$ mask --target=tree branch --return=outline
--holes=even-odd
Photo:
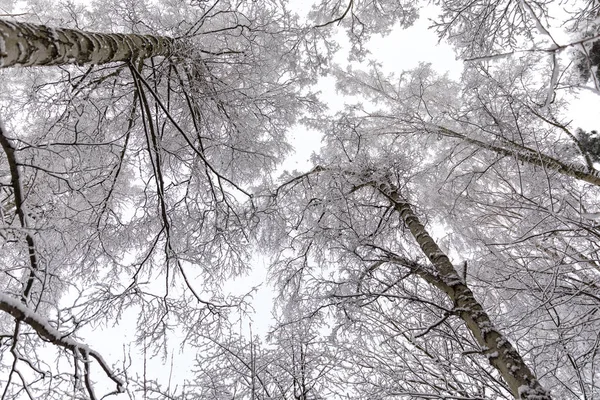
[[[0,309],[14,317],[17,321],[21,321],[29,326],[42,338],[57,346],[73,352],[74,355],[78,355],[83,357],[83,361],[86,365],[86,375],[89,375],[89,367],[90,357],[97,361],[106,374],[116,385],[116,393],[125,393],[125,384],[119,379],[99,353],[89,348],[88,346],[70,338],[65,334],[52,327],[48,321],[20,302],[6,294],[0,293]]]

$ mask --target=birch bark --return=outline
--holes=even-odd
[[[547,168],[579,180],[592,184],[596,186],[600,186],[600,176],[597,171],[585,167],[581,165],[563,162],[541,152],[522,146],[518,149],[516,145],[508,143],[499,145],[490,144],[478,139],[472,138],[465,134],[457,132],[441,126],[435,126],[432,130],[441,135],[459,139],[465,142],[476,146],[480,148],[492,151],[502,156],[513,157],[519,161],[525,162],[537,166]]]
[[[113,33],[109,34],[89,32],[78,30],[53,28],[46,26],[14,21],[0,20],[0,67],[61,65],[70,64],[99,64],[144,59],[156,56],[169,57],[173,52],[177,41],[169,37],[146,35]]]
[[[447,256],[437,244],[412,210],[410,205],[401,196],[398,189],[387,183],[373,184],[373,186],[390,200],[395,210],[399,214],[424,254],[434,266],[437,275],[425,274],[424,279],[444,292],[453,301],[454,309],[478,342],[485,351],[490,363],[501,375],[510,388],[516,399],[529,400],[551,400],[550,394],[543,388],[534,374],[528,367],[520,355],[505,336],[494,326],[489,317],[470,289],[459,275]]]

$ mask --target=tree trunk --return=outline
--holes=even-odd
[[[499,145],[491,144],[485,142],[441,126],[433,126],[433,131],[444,136],[460,139],[467,143],[474,145],[480,148],[492,151],[502,156],[513,157],[517,160],[520,161],[552,170],[579,180],[592,184],[596,186],[600,186],[600,175],[597,171],[587,168],[584,166],[571,163],[564,163],[552,157],[535,150],[524,147],[517,148],[513,144],[511,148],[509,143]]]
[[[541,385],[520,355],[505,336],[495,328],[489,317],[472,292],[461,278],[445,253],[441,250],[412,210],[409,204],[402,198],[397,189],[388,184],[381,184],[375,187],[389,199],[425,255],[435,268],[437,275],[425,274],[424,279],[446,293],[454,304],[454,309],[482,348],[490,363],[501,375],[510,388],[516,399],[529,400],[551,400],[551,396]]]
[[[36,66],[78,64],[103,64],[113,62],[134,61],[156,56],[168,57],[173,53],[176,41],[171,38],[159,36],[131,34],[102,34],[70,29],[57,29],[45,26],[28,23],[0,20],[0,67],[21,66]]]

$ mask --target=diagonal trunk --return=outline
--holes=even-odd
[[[508,143],[506,145],[500,144],[501,145],[490,144],[480,140],[470,137],[466,134],[457,132],[441,126],[434,126],[433,130],[437,133],[445,136],[459,139],[465,142],[496,153],[503,156],[512,157],[520,161],[533,165],[549,169],[582,181],[587,182],[596,186],[600,186],[600,175],[597,171],[587,168],[583,165],[580,165],[562,162],[552,157],[534,150],[524,147],[517,148],[517,147]]]
[[[0,67],[21,66],[35,66],[77,64],[103,64],[113,62],[120,62],[133,61],[158,56],[169,57],[174,52],[176,40],[168,37],[147,35],[129,34],[108,34],[88,32],[79,30],[52,28],[42,25],[4,20],[0,20]]]
[[[510,388],[516,399],[529,400],[551,400],[551,396],[541,385],[520,355],[504,335],[495,328],[489,317],[470,289],[459,275],[447,256],[440,248],[427,231],[407,202],[402,198],[397,189],[387,184],[377,185],[372,185],[389,199],[425,255],[429,260],[437,273],[436,277],[430,273],[425,277],[427,281],[446,293],[453,303],[458,316],[465,322],[466,326],[483,349],[491,364],[501,375]]]

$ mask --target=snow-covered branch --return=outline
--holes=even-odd
[[[0,293],[0,309],[14,317],[18,321],[22,322],[29,326],[43,339],[63,349],[71,351],[76,358],[81,358],[87,366],[93,359],[97,362],[106,374],[116,385],[116,392],[121,393],[125,392],[125,384],[109,366],[100,354],[86,345],[71,338],[53,327],[48,320],[30,309],[18,300],[4,293]],[[94,398],[92,387],[87,384],[89,394]],[[86,378],[89,378],[89,367],[86,367]]]

